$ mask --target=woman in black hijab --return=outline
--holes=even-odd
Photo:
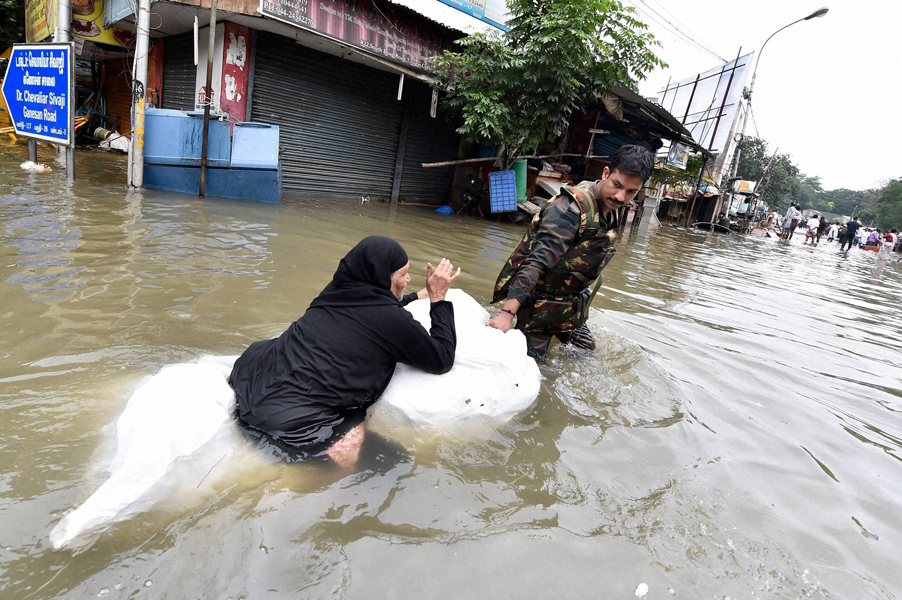
[[[252,344],[235,363],[229,381],[236,394],[239,420],[251,433],[263,434],[283,449],[301,457],[315,456],[328,451],[339,440],[362,437],[362,423],[367,408],[378,399],[389,383],[398,361],[437,374],[446,373],[453,365],[456,343],[452,304],[443,297],[460,272],[453,274],[452,264],[444,258],[435,269],[427,263],[426,291],[431,301],[431,329],[429,333],[402,307],[419,296],[415,293],[402,296],[409,279],[409,260],[401,245],[389,238],[372,236],[364,239],[342,259],[332,280],[301,317],[278,338]]]

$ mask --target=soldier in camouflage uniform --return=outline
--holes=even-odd
[[[494,288],[493,303],[506,298],[501,313],[486,324],[507,332],[517,316],[516,327],[526,334],[530,356],[543,360],[553,338],[590,350],[595,349],[595,342],[586,324],[592,293],[591,286],[613,255],[617,234],[616,210],[630,202],[651,174],[654,158],[651,152],[639,146],[623,146],[614,155],[609,166],[604,169],[601,180],[565,187],[534,218],[528,230],[502,269]]]

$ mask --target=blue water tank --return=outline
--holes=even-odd
[[[273,170],[278,169],[279,157],[279,126],[252,122],[240,122],[235,124],[232,143],[231,164],[233,168],[239,168]]]
[[[189,112],[167,109],[147,109],[145,115],[145,137],[144,158],[145,164],[195,166],[199,166],[201,158],[203,127],[203,112]],[[212,167],[229,167],[231,154],[229,115],[211,116],[209,126],[207,164]]]

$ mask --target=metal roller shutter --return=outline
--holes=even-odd
[[[401,181],[400,196],[404,201],[442,204],[447,203],[454,175],[454,167],[424,168],[420,165],[425,162],[439,162],[457,159],[460,137],[440,114],[435,119],[429,115],[432,93],[431,88],[422,83],[408,80],[405,84],[404,94],[409,94],[409,122]]]
[[[196,79],[196,68],[194,62],[193,33],[165,38],[163,50],[164,55],[162,101],[162,108],[191,111],[195,109],[194,94]]]
[[[364,193],[375,199],[390,199],[402,116],[402,103],[397,101],[397,76],[305,48],[286,38],[261,31],[257,45],[252,96],[252,121],[279,125],[284,190],[290,194],[306,197],[360,198]]]

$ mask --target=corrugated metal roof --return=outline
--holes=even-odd
[[[446,27],[465,33],[500,31],[497,28],[465,13],[442,3],[437,0],[387,0],[391,3],[403,6],[429,19]]]

